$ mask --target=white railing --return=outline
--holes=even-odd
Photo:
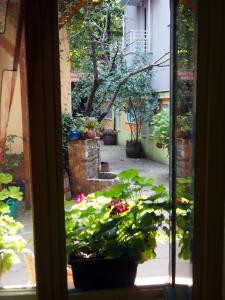
[[[146,30],[132,30],[125,34],[124,39],[124,52],[127,53],[150,53],[151,51],[151,45],[150,36],[150,32]]]

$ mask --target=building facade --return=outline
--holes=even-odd
[[[124,5],[123,36],[123,47],[126,59],[129,65],[131,63],[136,53],[148,56],[151,64],[162,58],[162,60],[168,59],[170,48],[170,13],[169,0],[121,0],[120,3]],[[170,69],[167,62],[165,67],[157,67],[153,68],[152,86],[153,90],[157,92],[160,103],[160,109],[165,107],[168,108],[170,96]],[[152,128],[147,124],[143,125],[141,141],[143,146],[145,156],[151,159],[164,163],[168,163],[168,157],[165,149],[158,149],[155,145],[153,134],[154,128]],[[126,145],[126,140],[130,140],[130,127],[128,123],[130,122],[125,112],[120,113],[116,112],[111,112],[105,120],[105,127],[110,128],[115,127],[118,131],[118,143],[122,145]]]

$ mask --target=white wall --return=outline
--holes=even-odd
[[[165,53],[170,51],[170,26],[169,28],[170,20],[170,15],[169,0],[150,0],[151,10],[151,25],[152,23],[151,29],[152,43],[153,61],[154,61],[161,57]],[[169,67],[164,68],[155,68],[153,80],[153,86],[156,91],[168,91],[170,87],[170,78]]]
[[[153,55],[152,60],[154,61],[161,57],[165,53],[170,51],[170,15],[169,0],[146,0],[145,4],[147,9],[147,30],[150,30],[151,47],[152,55]],[[131,6],[127,5],[125,9],[124,22],[124,32],[125,34],[132,30],[144,30],[144,11],[143,7],[137,6]],[[170,86],[170,82],[169,78],[170,76],[169,67],[164,68],[155,68],[154,72],[153,81],[153,88],[157,91],[169,91]],[[131,54],[127,58],[129,63],[131,59]]]

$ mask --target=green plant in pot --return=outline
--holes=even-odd
[[[169,124],[170,126],[169,117],[169,110],[167,109],[163,109],[162,111],[154,115],[154,139],[157,147],[160,148],[166,148],[169,155],[170,135]]]
[[[131,98],[127,101],[127,104],[124,109],[126,114],[127,122],[129,126],[130,130],[130,140],[126,142],[126,156],[129,158],[137,158],[142,156],[142,145],[140,139],[142,127],[145,120],[146,113],[146,109],[145,105],[143,105],[138,100],[138,102]]]
[[[176,134],[177,138],[189,139],[191,138],[192,128],[192,123],[193,121],[192,116],[192,112],[188,112],[186,113],[181,115],[181,114],[177,116],[177,127]]]
[[[88,117],[85,117],[85,126],[87,129],[86,134],[88,139],[94,139],[96,137],[96,133],[98,133],[102,128],[102,126],[96,119]]]
[[[13,264],[19,261],[18,253],[22,253],[25,246],[26,242],[18,232],[24,227],[20,222],[15,221],[12,217],[9,216],[10,212],[9,206],[5,202],[6,199],[11,198],[18,200],[22,200],[22,194],[19,188],[14,186],[8,186],[12,181],[12,175],[4,173],[0,173],[0,224],[0,275],[6,271],[10,270]],[[7,185],[7,187],[3,188],[2,185]]]
[[[136,274],[137,266],[139,264],[156,257],[157,238],[162,232],[161,228],[165,225],[164,209],[168,209],[168,194],[164,185],[153,185],[153,179],[140,176],[137,170],[133,169],[129,169],[118,174],[119,183],[108,190],[96,192],[87,196],[79,195],[74,202],[67,202],[66,207],[65,219],[66,227],[66,241],[68,258],[69,262],[72,266],[75,287],[80,288],[103,288],[126,287],[133,286]],[[143,189],[149,189],[148,196],[144,196]]]

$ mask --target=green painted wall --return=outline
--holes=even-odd
[[[152,160],[165,164],[168,164],[169,162],[167,155],[167,150],[163,149],[160,149],[155,146],[155,143],[153,139],[149,137],[145,136],[147,137],[142,137],[141,141],[142,143],[145,155],[147,157]],[[126,140],[130,140],[130,135],[129,133],[122,130],[118,131],[118,144],[121,145],[126,145]]]
[[[146,137],[142,137],[141,141],[143,146],[144,152],[146,157],[150,158],[152,160],[165,164],[169,164],[169,160],[167,154],[167,150],[165,149],[160,149],[155,146],[155,144],[154,139]]]

